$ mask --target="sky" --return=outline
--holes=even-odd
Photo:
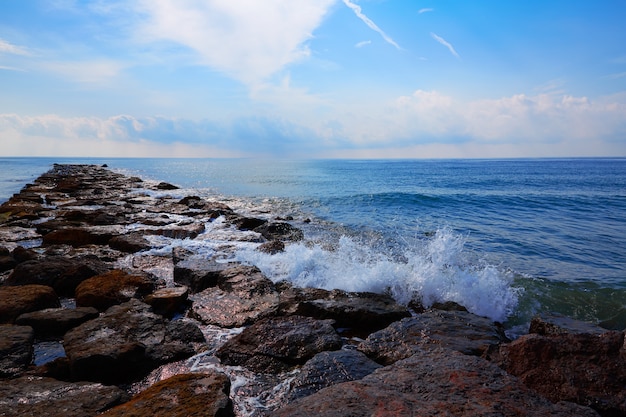
[[[626,156],[626,2],[622,0],[481,1],[443,0],[0,0],[0,156],[375,158],[473,158]]]

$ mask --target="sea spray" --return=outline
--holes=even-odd
[[[376,246],[379,242],[367,244],[355,237],[343,235],[334,243],[321,243],[301,242],[288,245],[284,252],[273,255],[264,254],[249,246],[241,248],[236,254],[237,261],[256,265],[273,281],[287,280],[298,286],[351,291],[389,292],[399,303],[407,304],[412,300],[420,300],[427,308],[435,302],[454,301],[465,306],[470,312],[504,322],[515,309],[521,289],[513,287],[513,274],[482,261],[470,261],[469,253],[464,247],[465,237],[447,228],[441,228],[430,237],[403,249],[403,256],[391,256],[385,247]]]

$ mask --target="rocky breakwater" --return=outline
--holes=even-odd
[[[416,300],[411,309],[396,303],[388,295],[295,287],[286,282],[273,282],[256,267],[232,262],[235,242],[245,242],[270,255],[305,237],[295,219],[288,222],[266,213],[238,213],[222,203],[191,195],[180,195],[172,184],[143,182],[94,165],[56,165],[0,207],[0,416],[139,416],[146,415],[191,416],[295,416],[299,415],[358,416],[382,415],[625,416],[626,354],[623,332],[611,332],[555,317],[536,318],[527,335],[510,342],[499,325],[450,303],[423,309]]]

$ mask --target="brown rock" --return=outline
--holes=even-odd
[[[254,228],[254,231],[259,233],[268,240],[293,241],[297,241],[302,240],[304,236],[302,230],[299,229],[285,222],[274,222],[270,223],[268,222]]]
[[[343,345],[341,339],[332,326],[332,320],[315,320],[307,317],[297,316],[288,317],[274,317],[263,319],[244,329],[242,333],[227,341],[216,353],[223,363],[229,365],[240,365],[256,372],[277,373],[288,369],[298,364],[302,364],[319,352],[337,350]]]
[[[186,306],[189,292],[187,287],[169,287],[167,288],[161,288],[146,296],[145,301],[147,304],[151,305],[154,311],[165,316],[171,316],[180,311]]]
[[[22,286],[0,286],[0,323],[13,323],[16,318],[21,314],[49,308],[60,307],[58,296],[52,288],[44,285],[24,285]]]
[[[464,311],[429,311],[410,318],[406,318],[368,336],[366,340],[359,345],[358,349],[374,360],[385,365],[391,364],[398,360],[409,357],[425,348],[440,345],[470,355],[481,355],[491,347],[497,345],[506,340],[500,328],[490,320]]]
[[[15,320],[16,324],[20,325],[29,326],[33,328],[38,339],[60,338],[70,329],[99,316],[98,310],[91,307],[79,307],[74,309],[64,308],[56,308],[46,309],[22,314]]]
[[[109,246],[114,249],[124,252],[129,253],[135,253],[144,250],[150,249],[151,245],[143,235],[139,233],[131,233],[131,234],[116,236],[112,238],[108,241]]]
[[[102,312],[113,305],[122,303],[132,298],[142,298],[154,290],[154,282],[144,276],[136,275],[132,275],[120,270],[115,270],[89,278],[81,283],[76,289],[76,306],[93,307]]]
[[[542,314],[533,317],[530,324],[528,333],[534,333],[546,336],[568,333],[602,334],[608,330],[593,324],[577,320],[560,315],[552,314]]]
[[[181,251],[176,251],[173,255],[174,259],[174,281],[178,284],[188,287],[191,293],[196,293],[210,287],[216,286],[221,274],[224,270],[232,268],[234,264],[230,263],[218,262],[214,260]]]
[[[204,373],[180,374],[159,382],[134,397],[128,402],[111,409],[101,416],[106,417],[125,417],[129,416],[144,417],[166,416],[171,417],[208,416],[225,417],[234,416],[232,403],[229,397],[230,385],[229,379],[223,374],[215,372]]]
[[[106,265],[96,257],[87,255],[73,258],[61,256],[47,256],[37,260],[28,261],[18,264],[7,279],[5,283],[9,285],[15,285],[38,284],[51,286],[61,296],[66,296],[73,297],[76,286],[86,279],[99,274],[103,273],[109,269]]]
[[[547,336],[536,334],[525,335],[507,345],[500,346],[501,366],[508,372],[517,376],[528,386],[552,401],[570,401],[592,407],[605,416],[626,416],[626,350],[623,332],[609,331],[601,334],[554,334]]]
[[[507,374],[496,366],[480,358],[441,348],[423,351],[393,365],[379,369],[358,381],[337,384],[300,399],[274,412],[272,416],[283,417],[318,416],[323,417],[338,416],[418,416],[422,417],[437,416],[473,417],[478,416],[577,417],[598,416],[592,409],[569,403],[554,404],[528,389],[514,377]]]
[[[30,376],[14,379],[9,383],[0,383],[0,415],[7,417],[34,417],[38,416],[57,417],[88,417],[95,416],[105,410],[126,400],[127,396],[124,391],[117,387],[85,382],[71,383],[59,381],[51,378],[35,377]]]
[[[43,244],[47,245],[60,244],[68,244],[74,247],[78,247],[92,244],[95,245],[106,245],[113,236],[113,234],[105,232],[98,232],[91,228],[70,227],[51,231],[50,233],[43,235]]]
[[[31,362],[33,358],[34,330],[28,326],[0,325],[0,377],[7,377],[16,375],[25,370]]]
[[[279,240],[273,240],[268,242],[267,242],[260,245],[257,249],[261,252],[273,255],[277,253],[283,252],[285,248],[285,243]]]
[[[86,380],[106,382],[122,382],[131,380],[144,374],[158,365],[189,357],[196,353],[196,344],[205,341],[199,328],[191,323],[183,321],[167,321],[161,316],[150,311],[150,306],[132,298],[126,303],[111,307],[106,313],[67,332],[64,338],[64,347],[69,360],[72,378],[76,380]]]

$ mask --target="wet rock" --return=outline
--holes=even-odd
[[[75,289],[80,283],[86,279],[105,272],[109,269],[107,265],[94,256],[87,255],[72,258],[61,256],[47,256],[37,260],[28,261],[18,264],[7,279],[5,283],[9,285],[15,285],[38,284],[51,286],[61,296],[73,297]]]
[[[290,401],[313,394],[323,388],[339,383],[361,379],[370,374],[382,366],[368,358],[363,354],[354,350],[339,350],[330,352],[322,352],[316,355],[302,366],[299,372],[290,384],[290,392],[288,396]]]
[[[440,348],[422,351],[393,365],[378,369],[361,380],[337,384],[295,401],[271,414],[278,417],[319,416],[469,416],[513,416],[590,417],[598,415],[591,409],[570,403],[554,404],[523,386],[519,380],[483,359]]]
[[[10,255],[0,255],[0,272],[4,272],[12,269],[17,265],[17,261]]]
[[[181,251],[177,251],[174,255],[174,269],[173,274],[174,282],[189,288],[190,292],[195,293],[199,292],[207,288],[216,286],[222,272],[233,267],[233,263],[220,262],[214,259],[207,259],[205,257]]]
[[[140,233],[131,233],[129,234],[116,236],[111,238],[108,242],[109,246],[114,249],[124,252],[129,253],[135,253],[143,250],[147,250],[151,248],[151,246],[147,239]]]
[[[169,322],[162,317],[150,311],[150,306],[133,299],[123,304],[111,307],[106,313],[67,332],[64,338],[64,347],[70,363],[71,375],[74,380],[83,380],[109,382],[129,381],[146,373],[151,369],[161,364],[189,357],[196,353],[194,344],[205,341],[201,331],[192,323],[180,321]]]
[[[464,311],[430,311],[393,323],[384,329],[369,335],[365,341],[358,345],[358,349],[377,362],[387,365],[408,357],[425,348],[436,346],[443,346],[466,354],[479,356],[486,352],[491,346],[497,345],[506,340],[500,328],[490,320]]]
[[[137,298],[141,299],[146,295],[154,291],[155,285],[153,281],[141,275],[132,275],[120,270],[113,270],[103,274],[97,275],[82,282],[76,289],[76,306],[93,307],[102,312],[113,305],[122,303],[132,298]]]
[[[220,272],[217,277],[217,287],[208,288],[190,297],[193,302],[190,314],[204,323],[218,325],[222,327],[238,327],[249,324],[261,318],[275,315],[278,310],[279,302],[279,295],[272,282],[267,278],[256,267],[238,266]]]
[[[33,358],[34,331],[30,326],[0,325],[0,377],[7,377],[16,375],[24,371],[31,362]]]
[[[301,230],[285,222],[274,222],[270,223],[266,223],[254,228],[254,231],[259,233],[268,240],[293,241],[298,241],[303,239],[304,235]]]
[[[551,314],[542,314],[533,317],[530,324],[528,333],[534,333],[546,336],[571,333],[602,334],[608,330],[594,324],[569,318],[561,315]]]
[[[143,417],[166,416],[170,417],[209,416],[223,417],[234,416],[232,403],[229,397],[230,385],[229,379],[223,374],[214,372],[200,373],[180,374],[159,382],[135,396],[128,402],[111,409],[101,416],[106,417],[128,416]]]
[[[34,260],[38,258],[38,254],[34,250],[25,248],[21,246],[17,246],[12,252],[12,256],[18,264],[19,263]]]
[[[166,288],[161,288],[146,296],[145,301],[147,304],[151,305],[153,310],[159,314],[169,317],[182,310],[187,306],[187,303],[189,292],[187,287],[170,287]]]
[[[146,230],[146,233],[150,234],[159,235],[175,239],[193,239],[205,231],[205,227],[204,223],[196,222],[188,224],[177,224],[166,226],[162,228],[151,230]]]
[[[270,373],[278,373],[305,362],[316,354],[325,351],[338,350],[342,344],[341,339],[332,326],[332,320],[317,320],[300,316],[290,316],[288,317],[273,317],[261,320],[244,329],[240,334],[227,341],[216,353],[223,363],[229,365],[241,365],[255,372]]]
[[[45,245],[60,244],[68,244],[74,247],[78,247],[88,245],[106,245],[113,236],[110,232],[94,230],[93,228],[71,227],[52,231],[43,236],[43,242]]]
[[[277,253],[283,252],[285,248],[285,243],[279,240],[272,240],[272,241],[261,244],[257,249],[258,251],[269,254],[273,255]]]
[[[361,332],[365,335],[382,328],[394,322],[410,316],[408,309],[396,303],[390,295],[363,292],[355,293],[338,290],[334,290],[327,293],[324,298],[300,301],[294,310],[294,314],[312,317],[319,319],[334,319],[338,328],[349,328],[356,332]]]
[[[157,189],[162,190],[175,190],[180,188],[176,186],[166,182],[160,182],[156,187]]]
[[[94,416],[111,407],[127,400],[127,394],[118,387],[84,382],[73,383],[63,382],[51,378],[35,377],[14,378],[10,383],[0,384],[0,415],[7,417],[42,416],[55,417],[87,417]]]
[[[0,286],[0,323],[13,323],[17,317],[24,313],[31,312],[48,308],[60,307],[59,299],[56,293],[51,287],[42,285],[24,285],[22,286]]]
[[[233,221],[233,222],[237,229],[244,231],[249,231],[261,226],[268,222],[267,220],[256,218],[240,217]]]
[[[95,318],[99,316],[99,312],[95,308],[89,307],[79,307],[77,308],[53,308],[22,314],[16,319],[15,323],[19,325],[29,326],[33,328],[38,339],[62,338],[67,331],[87,321]]]
[[[558,333],[545,336],[534,334],[525,335],[506,345],[500,346],[500,366],[508,372],[519,377],[523,383],[552,401],[570,401],[595,408],[602,416],[626,416],[626,349],[623,332],[608,331],[601,334],[585,333],[576,334]]]

